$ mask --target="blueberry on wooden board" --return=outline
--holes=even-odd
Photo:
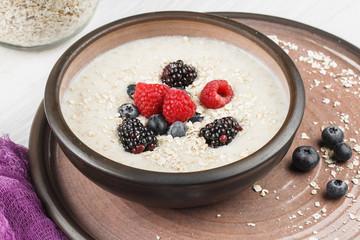
[[[335,179],[328,182],[326,188],[328,196],[332,198],[339,198],[344,196],[348,190],[348,186],[344,181],[337,179]]]
[[[300,146],[294,150],[292,157],[293,164],[294,164],[296,168],[302,171],[309,171],[316,167],[318,165],[320,158],[317,152],[313,147],[309,146]]]
[[[342,142],[335,144],[335,145],[333,149],[334,156],[336,160],[340,162],[344,162],[348,161],[351,157],[352,155],[352,151],[351,147],[347,144],[343,142]]]
[[[329,126],[322,131],[322,140],[324,144],[330,148],[334,147],[335,144],[343,141],[344,137],[344,133],[343,132],[339,127],[335,126]]]

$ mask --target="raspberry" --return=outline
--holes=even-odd
[[[163,110],[163,114],[166,120],[170,125],[177,121],[185,122],[186,121],[190,119],[194,114],[196,110],[196,106],[194,102],[193,102],[188,94],[184,91],[175,88],[171,88],[167,93],[164,99]]]
[[[161,78],[162,82],[170,86],[171,87],[177,87],[184,88],[189,85],[192,84],[197,75],[195,68],[191,66],[184,64],[182,60],[178,60],[178,61],[170,63],[164,67],[163,72]]]
[[[145,116],[147,118],[155,114],[157,114],[161,113],[162,109],[163,103],[164,98],[169,88],[167,85],[161,84],[152,84],[138,83],[135,88],[134,99],[134,103],[141,115]]]
[[[237,134],[238,132],[243,130],[241,126],[239,124],[233,117],[229,116],[227,117],[222,117],[224,118],[214,120],[212,123],[208,123],[205,127],[200,130],[200,136],[205,138],[206,142],[209,146],[213,148],[217,148],[221,146],[228,145],[234,138]]]
[[[153,132],[144,126],[138,119],[134,118],[127,118],[123,120],[122,124],[119,125],[117,129],[120,140],[124,147],[125,151],[130,152],[134,154],[138,154],[144,151],[152,151],[157,145],[157,139]]]
[[[232,89],[230,85],[224,80],[213,80],[205,85],[205,86],[201,92],[200,97],[200,101],[202,104],[208,108],[215,109],[220,108],[224,106],[231,101],[232,98],[234,94]]]

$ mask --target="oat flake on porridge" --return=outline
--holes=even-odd
[[[286,92],[275,75],[257,59],[240,49],[226,43],[210,39],[175,36],[166,36],[133,41],[113,49],[98,57],[80,72],[73,80],[64,97],[62,108],[65,118],[69,126],[83,142],[101,154],[115,161],[138,168],[166,172],[183,172],[198,171],[225,165],[243,158],[260,148],[274,136],[281,126],[287,114],[289,104]],[[121,121],[117,112],[121,104],[134,101],[126,94],[127,85],[140,82],[151,83],[161,83],[160,76],[165,65],[180,59],[196,68],[198,76],[186,89],[197,107],[196,111],[204,117],[202,122],[186,122],[187,129],[186,136],[180,138],[167,135],[157,136],[159,145],[154,151],[147,151],[140,154],[133,154],[125,152],[118,138],[116,130]],[[229,145],[220,147],[216,149],[210,148],[199,134],[200,129],[216,119],[232,115],[239,123],[244,128]],[[224,79],[233,87],[234,96],[230,103],[219,109],[208,109],[202,106],[199,100],[200,92],[207,83],[216,79]],[[147,120],[144,116],[138,116],[139,120],[145,125]]]

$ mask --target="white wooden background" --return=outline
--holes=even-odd
[[[34,115],[44,95],[44,89],[48,75],[56,61],[65,50],[74,42],[86,33],[104,24],[121,18],[146,12],[172,10],[181,10],[205,12],[212,11],[228,11],[257,13],[281,17],[297,21],[322,29],[346,40],[360,48],[360,0],[304,0],[300,1],[290,0],[193,0],[115,0],[100,0],[99,4],[94,16],[86,28],[72,39],[63,44],[51,49],[43,51],[23,51],[10,49],[0,46],[0,135],[9,134],[11,139],[17,143],[28,146],[29,133]]]

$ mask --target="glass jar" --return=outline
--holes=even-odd
[[[11,47],[27,49],[36,49],[49,47],[69,39],[84,28],[92,16],[98,3],[98,0],[0,0],[0,42]]]

